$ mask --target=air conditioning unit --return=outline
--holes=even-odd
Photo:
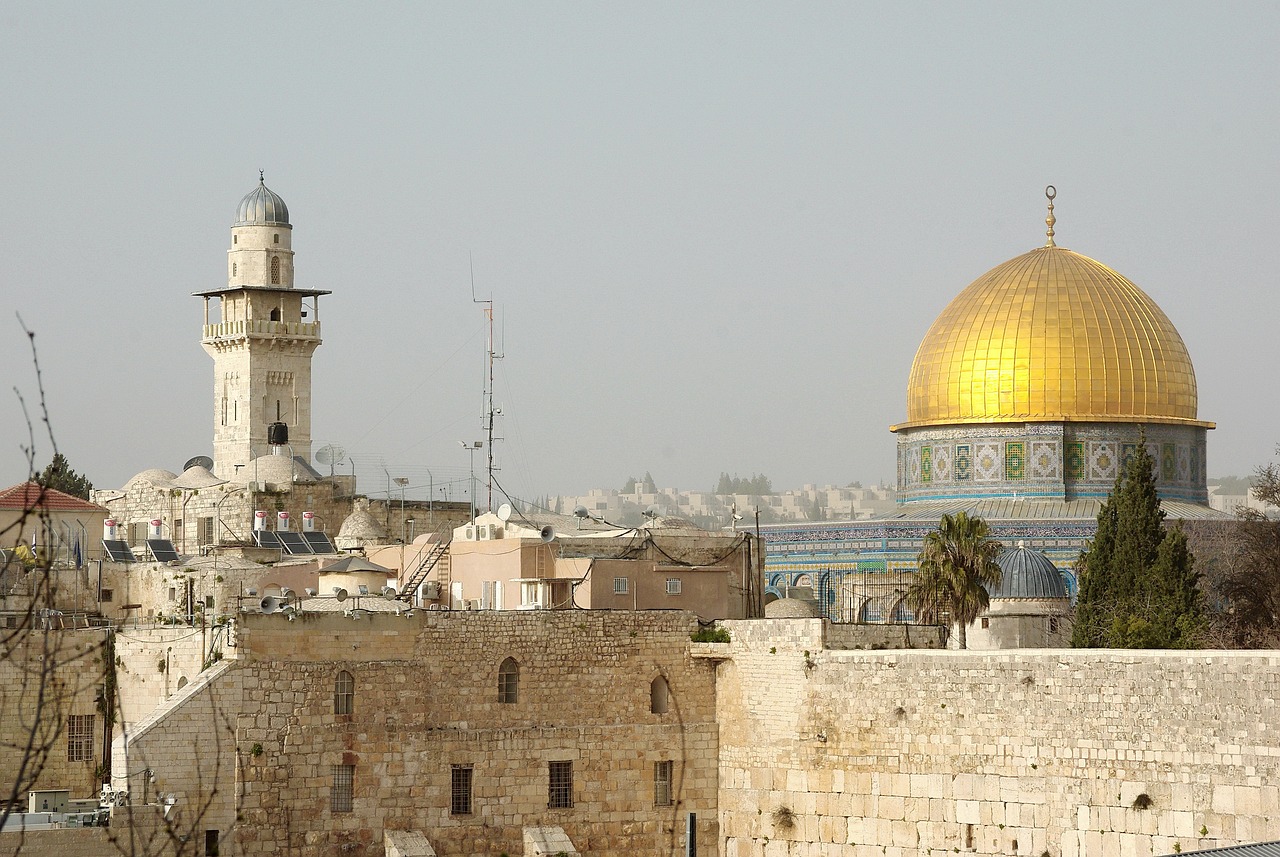
[[[468,525],[464,531],[464,540],[472,541],[477,539],[476,527],[472,525]]]
[[[422,598],[426,600],[437,600],[440,596],[440,584],[437,582],[428,582],[422,585]]]
[[[486,524],[478,526],[478,539],[482,540],[486,540],[491,538],[493,530],[493,525]]]

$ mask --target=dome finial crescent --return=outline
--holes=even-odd
[[[264,170],[260,169],[259,171],[260,175],[260,184],[264,184]]]
[[[1056,220],[1053,212],[1054,208],[1053,200],[1056,198],[1056,188],[1050,184],[1045,190],[1045,194],[1048,201],[1048,213],[1045,220],[1047,226],[1045,247],[1055,247],[1054,236],[1054,227]]]

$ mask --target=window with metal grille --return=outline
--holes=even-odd
[[[549,761],[549,794],[548,807],[553,808],[570,808],[574,806],[573,795],[573,761]]]
[[[626,594],[628,591],[628,578],[622,577],[615,577],[613,580],[613,590],[615,594]]]
[[[198,519],[198,544],[203,545],[213,544],[214,539],[214,517],[203,517]]]
[[[331,769],[332,773],[332,781],[330,806],[331,812],[351,812],[353,808],[354,765],[333,765]]]
[[[512,658],[506,658],[500,666],[498,676],[498,702],[505,704],[515,704],[518,699],[519,667],[517,662]]]
[[[472,811],[472,799],[473,765],[453,765],[451,771],[451,815],[470,815]]]
[[[334,715],[351,715],[353,711],[354,689],[354,678],[350,672],[343,670],[338,673],[335,680],[334,701]]]
[[[67,735],[68,743],[68,761],[93,761],[94,729],[95,715],[71,715],[68,719]]]
[[[682,581],[678,578],[666,578],[666,593],[669,595],[677,595],[681,594]]]
[[[280,261],[279,257],[272,257],[270,267],[270,274],[271,284],[280,284]]]
[[[673,802],[673,760],[654,762],[654,806],[671,806]]]
[[[100,589],[99,600],[104,603],[109,603],[113,601],[114,595],[113,589]]]

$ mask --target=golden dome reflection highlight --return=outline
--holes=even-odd
[[[1212,423],[1197,421],[1197,389],[1193,366],[1179,333],[1153,300],[1129,280],[1100,262],[1052,244],[1052,200],[1047,244],[993,268],[962,291],[935,320],[917,351],[908,383],[907,421],[891,430],[931,425],[1049,421],[1080,421],[1189,424],[1212,428]]]

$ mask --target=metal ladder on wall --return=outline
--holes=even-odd
[[[442,525],[434,534],[435,541],[431,545],[430,550],[422,556],[414,570],[409,574],[401,591],[396,598],[407,603],[411,603],[415,592],[437,566],[445,556],[451,541],[453,528],[448,525]],[[441,581],[442,588],[447,585],[447,581]]]

